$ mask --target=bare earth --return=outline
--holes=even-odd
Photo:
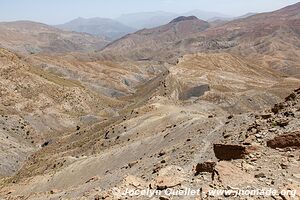
[[[17,22],[13,24],[0,24],[0,50],[0,199],[32,199],[36,200],[53,199],[160,199],[273,199],[277,200],[300,199],[300,108],[299,49],[300,37],[299,24],[300,3],[273,12],[261,14],[212,26],[207,22],[191,17],[177,18],[168,24],[158,28],[142,30],[124,37],[104,47],[107,42],[93,36],[63,31],[42,24],[27,22]],[[262,196],[233,196],[229,194],[211,194],[211,190],[252,190],[266,188],[293,191],[297,193]],[[186,188],[199,189],[202,195],[190,196],[166,196],[167,189],[182,190]],[[158,196],[130,196],[123,194],[127,189],[162,191]],[[28,30],[28,26],[36,31],[32,35]]]

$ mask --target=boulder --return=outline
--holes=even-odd
[[[279,127],[284,127],[288,125],[289,124],[289,120],[285,119],[278,119],[280,120],[276,120],[276,125],[281,126]]]
[[[127,165],[131,168],[139,162],[138,160],[136,161],[131,162]]]
[[[278,114],[280,110],[282,110],[284,107],[285,106],[281,103],[277,103],[279,104],[275,104],[273,108],[271,110],[274,114]]]
[[[53,141],[51,140],[47,140],[49,141],[45,141],[42,145],[41,143],[41,147],[45,147],[53,143]]]
[[[181,180],[175,177],[162,176],[158,176],[160,177],[155,178],[154,182],[150,185],[155,189],[160,190],[164,190],[168,188],[173,188],[173,187],[181,185]]]
[[[263,173],[259,173],[254,176],[256,178],[266,178],[266,175]]]
[[[253,176],[243,171],[239,168],[234,165],[230,162],[226,161],[221,161],[219,162],[218,162],[215,168],[219,177],[218,180],[225,186],[238,187],[236,186],[248,185],[256,182],[256,181]]]
[[[263,119],[268,119],[272,117],[272,114],[270,113],[266,113],[268,114],[262,114],[261,117]]]
[[[143,189],[147,187],[147,183],[145,181],[138,177],[130,175],[128,175],[123,181],[123,185],[124,187],[133,186],[133,187]]]
[[[225,160],[240,159],[245,158],[245,155],[247,155],[246,147],[241,145],[225,144],[214,144],[214,146],[213,147],[216,158],[220,159],[221,160]]]
[[[208,161],[203,163],[198,163],[195,168],[195,175],[197,175],[202,172],[205,172],[214,173],[215,168],[216,164],[216,163],[212,161]]]
[[[285,101],[292,101],[296,99],[297,95],[294,93],[291,94],[285,98]]]
[[[268,141],[267,142],[267,146],[271,148],[285,148],[289,147],[300,148],[300,131],[298,131],[293,133],[281,135],[274,138]]]
[[[168,188],[172,188],[178,186],[179,186],[185,181],[186,177],[186,175],[181,167],[175,166],[167,166],[167,167],[160,170],[157,177],[156,177],[152,180],[150,184],[150,188],[160,190],[164,190]]]

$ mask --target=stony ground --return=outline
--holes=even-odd
[[[103,121],[94,123],[89,126],[77,127],[77,131],[70,131],[62,136],[41,144],[44,146],[31,155],[25,162],[22,168],[14,176],[3,179],[1,193],[2,197],[6,199],[125,199],[130,197],[119,194],[127,189],[156,189],[163,192],[173,189],[181,190],[187,187],[202,190],[201,195],[184,197],[180,196],[168,197],[162,193],[153,197],[135,196],[130,198],[137,199],[248,199],[267,199],[261,196],[245,197],[234,197],[228,194],[222,195],[210,194],[211,189],[260,189],[265,188],[299,190],[299,150],[295,147],[299,147],[298,132],[299,122],[299,90],[292,93],[278,89],[286,85],[298,85],[297,79],[285,79],[275,73],[273,78],[269,75],[265,81],[270,83],[265,85],[269,92],[261,92],[261,99],[251,95],[250,88],[254,91],[260,91],[264,90],[254,81],[263,81],[264,76],[261,75],[249,82],[247,76],[255,77],[252,71],[240,70],[240,89],[232,88],[225,91],[214,85],[214,79],[223,81],[223,87],[229,86],[233,83],[228,80],[231,69],[223,66],[223,74],[214,73],[210,74],[200,66],[198,73],[208,73],[210,78],[202,79],[201,83],[212,85],[204,95],[192,97],[186,100],[180,100],[180,93],[185,92],[186,76],[192,76],[185,72],[187,63],[197,66],[206,55],[184,58],[182,62],[143,85],[139,87],[133,96],[123,97],[119,100],[131,102],[122,109],[118,111],[119,115]],[[298,197],[273,195],[270,199],[294,199]],[[236,61],[228,55],[224,55],[228,62]],[[190,86],[198,86],[199,82],[190,82]],[[233,96],[231,91],[239,92],[240,96]],[[214,63],[209,65],[213,69],[220,64]],[[240,101],[242,95],[249,101]],[[281,136],[286,139],[277,138],[272,141],[275,136]],[[253,99],[258,103],[254,107]],[[224,72],[229,75],[224,78]],[[285,134],[295,134],[289,137]]]
[[[0,23],[0,43],[8,49],[0,48],[0,200],[89,199],[161,199],[262,199],[289,200],[300,199],[299,131],[300,117],[299,43],[299,3],[277,11],[253,16],[214,26],[196,18],[179,18],[164,26],[139,31],[107,45],[101,52],[88,50],[99,50],[107,41],[87,35],[61,31],[42,24],[26,22]],[[258,195],[244,195],[240,192],[262,190],[261,189],[283,191],[287,193],[273,193],[266,196]],[[124,194],[128,190],[158,192],[149,196]],[[198,195],[181,196],[177,193],[187,192],[187,188],[193,189]],[[167,196],[167,192],[172,190],[178,195]],[[21,55],[7,49],[26,54]]]

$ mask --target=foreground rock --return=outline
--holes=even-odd
[[[249,174],[243,171],[230,162],[226,161],[220,161],[216,166],[216,170],[218,174],[219,177],[218,178],[221,183],[225,186],[229,186],[233,187],[246,185],[253,184],[256,180]]]
[[[183,171],[183,169],[177,166],[167,166],[167,167],[162,169],[159,171],[159,175],[150,183],[150,188],[160,190],[164,190],[168,188],[172,188],[178,186],[179,186],[184,182],[186,174]]]
[[[214,173],[215,169],[216,163],[212,161],[208,161],[203,163],[198,163],[195,168],[195,175],[197,175],[202,172]]]
[[[254,183],[256,181],[253,177],[253,176],[243,171],[239,168],[234,165],[230,162],[226,161],[220,161],[216,166],[216,171],[218,172],[219,180],[224,186],[230,186],[232,187],[245,185]]]
[[[246,147],[240,145],[224,144],[214,144],[214,152],[216,157],[221,160],[226,160],[241,159],[245,158],[246,153],[247,155]]]
[[[300,131],[292,133],[282,135],[275,137],[275,138],[268,141],[267,142],[267,146],[275,149],[276,148],[285,148],[289,147],[300,148]]]

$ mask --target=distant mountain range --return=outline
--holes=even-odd
[[[102,36],[103,36],[111,40],[113,40],[122,37],[122,36],[135,31],[137,30],[112,19],[104,18],[88,18],[90,19],[82,18],[78,18],[64,24],[58,25],[56,27],[64,30],[71,31],[88,33],[93,35]]]
[[[275,69],[296,77],[300,77],[299,69],[300,67],[299,52],[299,46],[300,22],[299,17],[300,3],[272,12],[252,15],[248,14],[229,22],[213,25],[196,17],[180,17],[176,19],[171,23],[150,29],[145,29],[129,35],[106,46],[101,52],[105,58],[119,59],[126,58],[137,60],[155,60],[159,61],[166,60],[176,63],[178,57],[182,56],[189,53],[215,51],[220,51],[220,50],[237,53],[244,57],[246,54],[249,59],[253,59],[257,61],[262,60],[264,64],[268,63],[271,67]],[[276,59],[276,64],[273,63]]]
[[[299,173],[300,104],[300,2],[276,11],[258,14],[229,21],[221,16],[217,21],[203,20],[192,15],[176,17],[161,26],[139,30],[112,42],[101,36],[61,30],[45,24],[27,21],[0,23],[0,199],[10,200],[91,199],[217,199],[219,195],[211,196],[210,191],[213,187],[224,192],[231,188],[270,188],[275,191],[286,189],[294,193],[274,194],[273,199],[300,199]],[[169,189],[182,191],[186,188],[203,188],[200,195],[180,196],[176,193],[163,197]],[[153,196],[128,193],[127,190],[159,190]],[[260,193],[251,199],[264,199]],[[79,20],[79,25],[89,20]]]
[[[234,17],[230,16],[220,13],[214,12],[210,12],[198,10],[195,10],[179,14],[175,13],[159,11],[155,12],[145,12],[137,13],[125,14],[115,19],[103,18],[96,17],[94,18],[82,18],[80,17],[64,24],[56,25],[55,27],[63,30],[87,33],[98,36],[104,37],[108,40],[112,41],[120,38],[128,34],[144,28],[152,28],[160,26],[168,23],[174,19],[181,16],[194,16],[198,18],[209,22],[220,21],[230,21],[236,19],[245,18],[253,15],[257,13],[248,13],[239,17]]]
[[[38,53],[54,53],[52,52],[61,53],[61,52],[88,51],[98,50],[107,45],[109,41],[102,37],[94,36],[90,34],[73,32],[65,31],[59,29],[45,24],[35,22],[27,21],[16,21],[14,22],[6,22],[0,23],[0,46],[19,53],[33,54]]]
[[[175,13],[159,11],[155,12],[143,12],[139,13],[125,14],[116,19],[118,21],[128,26],[133,27],[137,29],[150,28],[152,28],[166,24],[175,18],[176,18],[180,16],[195,16],[200,19],[207,21],[210,21],[210,19],[217,18],[224,18],[228,19],[233,17],[220,13],[214,12],[210,12],[198,10],[193,10],[188,12],[182,13]]]
[[[231,21],[233,20],[246,18],[257,14],[259,13],[255,13],[249,12],[251,13],[247,13],[243,15],[236,17],[214,17],[207,20],[209,22],[213,23],[217,21]]]
[[[137,29],[150,28],[156,27],[161,25],[166,24],[175,18],[179,16],[178,14],[174,13],[165,12],[161,11],[156,11],[158,12],[146,12],[136,13],[126,14],[122,15],[118,18],[116,20],[128,26],[133,27]]]
[[[182,14],[182,15],[187,16],[195,16],[200,19],[207,21],[213,21],[215,19],[231,19],[235,17],[228,15],[227,15],[220,13],[214,12],[210,12],[198,10],[192,10],[194,11],[190,11]]]
[[[178,13],[165,12],[161,11],[153,12],[145,12],[126,14],[122,15],[116,19],[100,18],[99,17],[93,18],[78,18],[64,24],[54,26],[63,30],[79,32],[88,33],[94,35],[101,36],[105,37],[110,40],[115,40],[123,36],[141,29],[148,28],[152,28],[160,26],[168,23],[174,19],[180,16],[195,16],[200,19],[207,21],[215,19],[224,19],[229,20],[234,17],[226,15],[219,13],[213,12],[209,12],[197,10],[192,11],[178,14]]]

